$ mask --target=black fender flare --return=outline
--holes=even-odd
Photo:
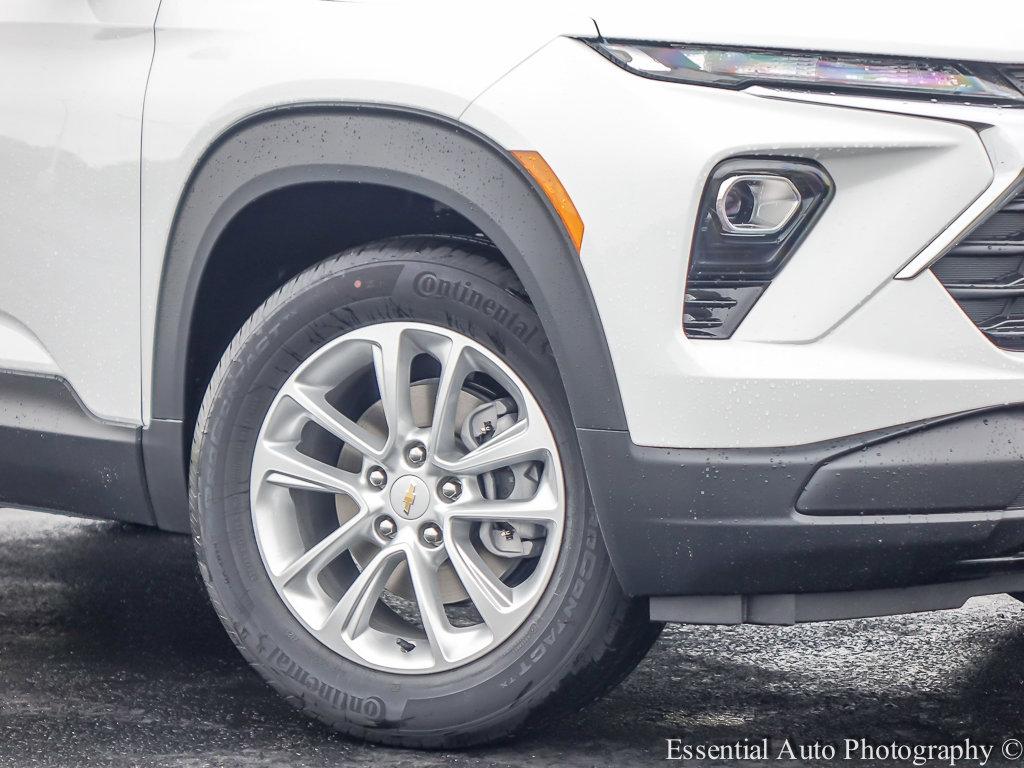
[[[263,195],[290,185],[321,181],[360,182],[395,187],[435,199],[468,219],[498,247],[520,278],[538,312],[560,370],[575,425],[578,429],[626,430],[626,422],[608,346],[579,256],[555,210],[532,178],[508,152],[483,135],[452,119],[407,108],[358,104],[303,104],[261,111],[233,125],[211,144],[193,171],[180,199],[166,249],[155,326],[151,423],[142,441],[151,496],[160,526],[174,531],[187,529],[186,476],[186,369],[192,319],[202,278],[218,239],[238,212]]]

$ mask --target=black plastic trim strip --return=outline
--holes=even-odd
[[[986,287],[976,286],[961,286],[951,283],[945,285],[949,293],[956,299],[1008,299],[1024,295],[1024,286],[1016,285],[1003,287],[999,286]]]
[[[148,525],[155,524],[147,492],[140,445],[140,428],[100,420],[88,413],[68,383],[60,378],[13,372],[0,373],[0,504],[44,509]]]
[[[153,418],[142,434],[142,447],[147,485],[153,504],[155,524],[163,530],[185,534],[190,531],[187,479],[187,469],[181,462],[189,457],[183,455],[183,446],[186,440],[183,421]]]
[[[979,415],[966,416],[867,444],[863,448],[843,453],[820,464],[803,489],[795,507],[800,513],[820,515],[842,514],[931,513],[969,509],[975,511],[1009,509],[1024,490],[1024,408],[1005,408]]]
[[[752,595],[673,596],[651,597],[649,609],[651,620],[697,624],[735,625],[741,624],[782,625],[886,616],[917,612],[961,608],[971,597],[1024,591],[1024,572],[997,574],[970,580],[896,588],[816,593]]]
[[[960,256],[965,257],[978,256],[982,257],[1001,256],[1011,257],[1016,256],[1024,256],[1024,244],[1018,244],[1002,242],[986,244],[982,243],[962,242],[952,247],[945,256]]]

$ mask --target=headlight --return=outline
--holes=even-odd
[[[647,77],[736,89],[759,85],[779,87],[869,91],[902,95],[1024,102],[1024,96],[996,67],[984,64],[810,52],[739,49],[700,45],[588,40],[586,43],[625,69]]]

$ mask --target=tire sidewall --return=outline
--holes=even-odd
[[[610,570],[587,489],[573,426],[554,360],[534,310],[500,283],[500,272],[464,259],[427,260],[387,246],[329,260],[293,281],[268,301],[236,338],[211,386],[197,430],[193,490],[197,504],[198,544],[213,598],[237,643],[262,674],[279,690],[322,719],[353,732],[368,729],[400,729],[403,733],[432,734],[459,728],[467,735],[495,720],[520,720],[571,671],[594,615],[591,609],[602,602]],[[284,605],[266,573],[255,538],[249,503],[250,468],[258,432],[276,392],[303,360],[329,341],[364,325],[397,320],[433,324],[468,336],[501,357],[528,386],[546,415],[560,449],[566,496],[566,519],[561,550],[549,584],[527,622],[504,643],[481,658],[451,671],[421,675],[393,674],[367,668],[336,655],[309,634]]]

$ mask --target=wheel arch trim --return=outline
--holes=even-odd
[[[335,102],[294,104],[255,112],[230,126],[213,141],[196,164],[180,196],[166,246],[157,305],[153,347],[151,422],[142,439],[147,468],[161,468],[147,474],[161,527],[185,530],[185,440],[188,352],[198,292],[218,239],[235,216],[262,195],[297,184],[324,181],[365,183],[393,187],[433,198],[464,216],[492,240],[516,272],[535,305],[559,368],[577,428],[626,430],[626,422],[609,350],[591,291],[573,242],[547,196],[512,154],[478,132],[447,117],[403,107]]]

